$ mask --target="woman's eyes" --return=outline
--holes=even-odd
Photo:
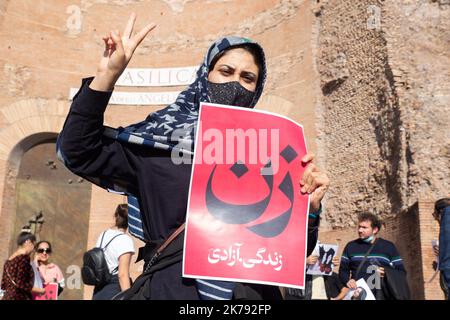
[[[246,77],[244,77],[244,81],[248,83],[250,83],[254,82],[254,78],[250,76]]]
[[[247,83],[251,83],[255,82],[255,78],[253,76],[245,74],[241,75],[241,76],[244,80]],[[228,69],[220,69],[220,73],[224,76],[230,76],[234,74],[234,70]]]

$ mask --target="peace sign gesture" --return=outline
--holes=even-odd
[[[102,38],[105,44],[104,52],[97,69],[97,73],[95,78],[90,85],[92,89],[100,91],[111,91],[115,83],[125,69],[132,57],[137,47],[143,40],[151,30],[152,30],[157,26],[153,23],[151,23],[146,26],[137,33],[133,35],[133,31],[136,18],[136,14],[132,12],[122,36],[118,30],[112,31],[107,35]]]

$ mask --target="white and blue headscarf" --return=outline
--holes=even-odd
[[[207,91],[207,79],[211,62],[217,54],[231,47],[246,44],[250,44],[256,47],[260,51],[262,60],[262,64],[254,97],[250,107],[254,107],[261,96],[266,76],[266,69],[264,55],[262,48],[257,44],[248,39],[239,37],[227,37],[218,40],[211,46],[202,64],[197,72],[196,80],[185,90],[179,94],[175,102],[163,109],[152,113],[143,121],[129,126],[125,128],[114,129],[106,127],[105,134],[109,137],[123,142],[136,144],[171,151],[176,148],[182,153],[193,154],[194,134],[194,129],[198,119],[200,102],[210,102]]]
[[[253,100],[249,107],[254,107],[261,96],[266,78],[266,68],[264,51],[260,45],[247,38],[229,36],[218,40],[212,44],[207,53],[202,64],[198,69],[196,79],[188,88],[180,93],[175,102],[160,110],[152,113],[143,121],[124,128],[120,127],[116,129],[104,126],[104,136],[123,142],[140,145],[144,148],[155,148],[170,151],[176,151],[191,156],[193,156],[195,127],[199,116],[199,107],[201,102],[210,102],[207,89],[209,68],[215,56],[221,52],[231,47],[247,44],[255,47],[260,54],[261,62],[258,80]],[[116,185],[109,181],[91,177],[84,177],[88,180],[110,191],[128,195],[128,201],[129,233],[145,242],[138,199],[130,192],[125,184]],[[201,299],[231,299],[235,284],[231,282],[204,280],[198,279],[197,284],[197,289]],[[64,159],[57,145],[59,158]]]

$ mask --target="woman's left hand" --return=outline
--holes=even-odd
[[[326,173],[322,172],[316,165],[312,163],[315,155],[308,153],[302,158],[302,162],[306,167],[302,177],[300,181],[301,192],[310,194],[310,212],[316,212],[319,210],[321,201],[323,198],[329,186],[330,181]]]

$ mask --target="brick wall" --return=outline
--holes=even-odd
[[[405,267],[407,271],[407,277],[411,293],[412,299],[424,299],[424,284],[423,261],[421,246],[422,246],[420,234],[421,228],[419,218],[419,212],[418,205],[416,204],[409,209],[409,210],[402,212],[393,217],[386,219],[384,229],[382,236],[395,244],[404,262]]]
[[[0,225],[0,262],[2,267],[0,271],[1,275],[3,272],[3,266],[4,262],[11,255],[10,248],[11,243],[14,239],[12,234],[12,230],[14,230],[15,214],[5,209],[10,208],[15,208],[16,200],[16,192],[15,194],[16,187],[15,180],[5,179],[3,185],[6,190],[3,192],[2,207],[2,214],[0,215],[2,222]],[[17,170],[9,169],[13,175],[17,175],[18,167]]]
[[[317,14],[317,66],[319,74],[322,97],[318,115],[319,131],[318,136],[319,156],[329,174],[332,183],[326,201],[327,212],[324,217],[331,226],[342,228],[355,225],[355,214],[362,211],[371,211],[383,217],[399,211],[401,205],[399,172],[401,171],[402,152],[401,131],[397,97],[390,81],[390,68],[387,62],[388,57],[385,38],[381,30],[368,27],[369,16],[368,9],[375,4],[382,8],[382,1],[363,0],[359,1],[345,0],[320,1],[321,6]]]
[[[354,213],[369,210],[386,218],[413,206],[420,196],[437,197],[449,191],[450,160],[448,144],[449,138],[447,127],[450,120],[450,61],[448,55],[441,54],[450,50],[449,42],[445,40],[450,36],[450,12],[448,2],[434,1],[416,1],[331,0],[318,2],[316,31],[317,43],[316,61],[323,95],[318,106],[318,146],[320,159],[329,172],[332,183],[327,199],[327,206],[333,214],[325,217],[333,227],[344,227],[348,224],[354,225]]]
[[[429,282],[434,274],[435,272],[432,266],[436,259],[433,252],[431,242],[439,239],[439,223],[432,217],[432,213],[434,210],[434,202],[438,199],[421,199],[419,203],[420,238],[421,244],[420,249],[422,253],[422,263],[424,283],[424,298],[428,300],[433,299],[441,300],[444,299],[444,295],[440,287],[439,280],[439,274],[435,277],[433,281]]]
[[[388,55],[388,63],[393,73],[393,84],[398,100],[398,106],[401,113],[401,126],[404,131],[404,142],[398,152],[404,153],[404,167],[401,180],[403,185],[401,189],[402,197],[405,203],[410,206],[420,198],[426,197],[430,199],[440,198],[450,191],[450,151],[449,147],[450,135],[449,125],[450,121],[450,55],[441,53],[450,51],[450,3],[446,1],[438,1],[400,0],[398,1],[384,1],[383,9],[381,13],[382,30],[385,35]]]

